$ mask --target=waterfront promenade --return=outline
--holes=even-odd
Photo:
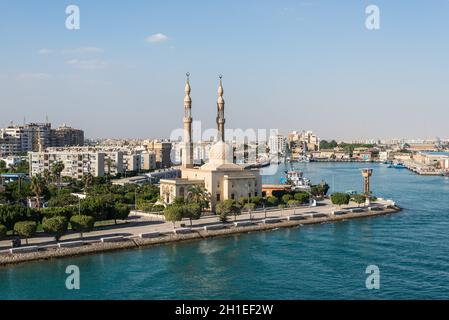
[[[69,244],[75,241],[83,240],[84,244],[80,243],[72,247],[59,248],[58,244],[53,238],[44,235],[29,239],[29,247],[34,247],[34,252],[22,253],[9,253],[10,241],[0,241],[0,265],[36,260],[121,249],[186,240],[200,239],[208,237],[262,230],[267,230],[282,227],[328,222],[386,214],[399,211],[392,201],[380,199],[368,207],[358,207],[353,203],[339,208],[332,205],[328,199],[318,203],[316,207],[306,207],[285,209],[259,210],[252,213],[244,213],[236,217],[237,225],[234,221],[234,216],[230,216],[228,223],[222,225],[217,216],[204,216],[198,220],[192,220],[192,227],[189,220],[184,220],[176,224],[177,233],[174,232],[173,223],[137,214],[131,215],[126,223],[93,231],[85,234],[81,240],[79,233],[70,233],[62,238],[59,244]],[[184,224],[185,228],[179,228],[180,224]],[[147,239],[143,235],[152,235]],[[102,238],[107,240],[103,242]]]

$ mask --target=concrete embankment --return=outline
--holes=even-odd
[[[70,257],[81,255],[135,248],[138,248],[175,242],[188,241],[239,234],[244,233],[307,225],[312,224],[328,223],[346,220],[373,217],[399,212],[401,208],[394,206],[389,206],[385,208],[380,207],[375,210],[353,210],[353,212],[346,210],[342,210],[330,215],[318,214],[315,216],[305,215],[300,219],[288,219],[288,217],[279,217],[279,222],[275,221],[254,220],[249,224],[235,226],[233,223],[228,223],[222,228],[194,228],[189,231],[180,233],[163,233],[154,237],[135,237],[116,239],[116,241],[107,241],[86,243],[83,245],[75,247],[58,247],[58,246],[42,248],[35,252],[13,253],[0,255],[0,266],[4,266],[8,265],[40,260],[47,260],[55,258]],[[294,215],[291,217],[300,217],[300,215]]]

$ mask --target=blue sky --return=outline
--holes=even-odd
[[[168,137],[172,130],[182,125],[183,91],[186,71],[191,72],[191,78],[194,119],[202,121],[203,128],[214,127],[216,105],[218,74],[224,74],[227,127],[276,129],[283,131],[311,129],[323,138],[448,137],[449,65],[449,0],[344,1],[318,0],[274,1],[255,0],[237,1],[105,1],[101,0],[79,1],[12,1],[0,0],[0,34],[2,45],[0,56],[0,127],[12,121],[44,121],[46,114],[54,124],[65,123],[85,129],[87,137]],[[65,28],[65,7],[71,4],[79,5],[81,13],[81,30],[70,31]],[[365,7],[375,3],[380,9],[380,30],[370,31],[365,28]],[[160,32],[159,41],[151,42],[147,38]]]

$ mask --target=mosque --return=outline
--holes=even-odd
[[[185,87],[183,130],[183,141],[181,149],[181,157],[182,161],[181,178],[173,179],[164,179],[160,180],[160,195],[162,200],[168,204],[173,202],[176,197],[186,198],[190,187],[194,185],[201,185],[210,193],[210,209],[214,211],[216,203],[229,199],[237,200],[242,197],[262,196],[262,185],[260,173],[258,169],[245,169],[240,165],[233,163],[233,147],[225,141],[225,119],[224,112],[225,102],[223,96],[222,76],[219,80],[217,107],[217,116],[216,120],[218,129],[217,142],[211,147],[209,157],[209,162],[199,167],[195,167],[193,163],[192,120],[191,105],[192,107],[192,100],[190,96],[191,89],[189,81],[189,75],[187,72],[187,79]]]

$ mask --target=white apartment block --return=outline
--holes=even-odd
[[[142,161],[141,156],[140,154],[125,154],[127,155],[123,155],[123,168],[125,172],[137,172],[141,170]]]
[[[105,154],[98,152],[89,152],[57,151],[52,152],[29,152],[30,177],[37,174],[41,174],[46,170],[50,171],[54,163],[61,162],[64,164],[64,169],[60,175],[64,177],[70,177],[74,179],[80,179],[85,175],[89,173],[95,177],[104,176],[105,158]]]
[[[285,154],[287,150],[287,138],[284,136],[279,134],[270,135],[268,142],[268,145],[270,150],[270,154],[274,155],[281,154]]]

